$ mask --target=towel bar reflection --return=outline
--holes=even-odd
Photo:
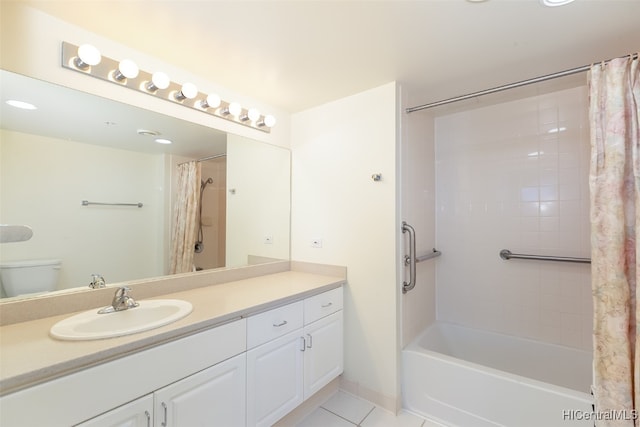
[[[554,256],[533,255],[523,254],[516,254],[507,249],[500,250],[500,256],[503,260],[516,259],[536,260],[545,261],[567,262],[578,263],[591,264],[591,259],[587,258],[562,257]]]
[[[86,200],[82,200],[82,206],[96,205],[111,206],[129,206],[141,208],[143,207],[143,203],[140,202],[136,203],[115,203],[95,202],[91,202]]]

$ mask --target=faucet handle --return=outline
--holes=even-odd
[[[133,299],[128,293],[132,290],[127,286],[122,286],[117,288],[114,294],[111,305],[103,308],[97,312],[100,314],[111,313],[126,310],[132,308],[138,307],[140,304]]]
[[[115,295],[117,297],[121,297],[128,296],[128,294],[131,290],[131,288],[127,286],[122,286],[117,289]]]
[[[139,305],[128,293],[132,290],[127,286],[122,286],[117,289],[115,293],[112,305],[116,311],[132,308],[138,307]]]

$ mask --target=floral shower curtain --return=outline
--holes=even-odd
[[[172,248],[171,257],[170,274],[179,273],[194,271],[194,249],[196,240],[197,228],[197,217],[201,176],[201,171],[200,162],[192,161],[178,165],[177,193],[172,220]]]
[[[591,195],[592,289],[594,304],[594,391],[598,427],[638,427],[640,412],[640,341],[638,337],[638,281],[640,270],[638,265],[640,220],[640,59],[635,55],[592,66],[589,74],[591,145],[590,191]]]

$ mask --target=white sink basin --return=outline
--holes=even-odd
[[[102,314],[98,314],[98,308],[74,315],[55,324],[50,331],[50,335],[54,338],[62,340],[92,340],[122,336],[149,330],[163,326],[176,321],[190,314],[193,306],[188,302],[180,300],[148,300],[139,302],[139,306],[121,311]]]

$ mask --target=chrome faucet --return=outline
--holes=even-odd
[[[116,291],[113,298],[111,305],[104,308],[98,311],[99,314],[111,313],[114,312],[127,310],[133,308],[140,306],[129,294],[130,288],[125,286],[126,287],[119,287]]]
[[[115,311],[120,311],[125,310],[139,306],[139,305],[129,294],[131,289],[128,287],[121,287],[116,290],[112,303],[112,306]]]
[[[98,274],[91,274],[92,280],[88,286],[93,289],[104,288],[106,287],[106,284],[105,280],[102,275]]]

